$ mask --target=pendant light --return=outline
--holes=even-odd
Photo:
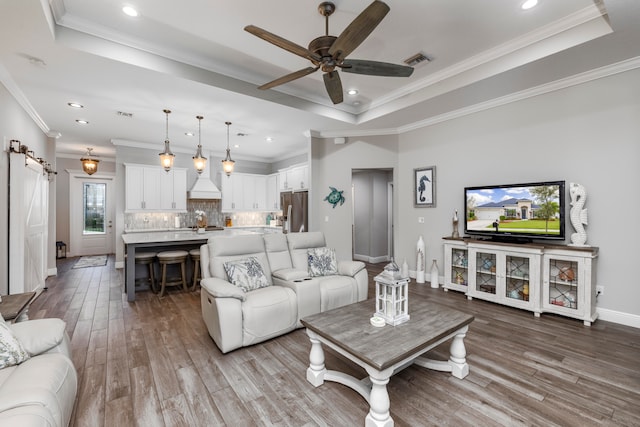
[[[198,174],[202,173],[206,166],[207,159],[202,155],[201,136],[201,121],[203,118],[203,116],[195,116],[198,120],[198,144],[196,153],[193,159],[195,168]]]
[[[226,157],[222,162],[223,166],[223,170],[227,176],[230,176],[234,169],[234,167],[235,161],[231,159],[230,153],[229,142],[229,127],[231,124],[231,122],[224,122],[227,126],[227,142]]]
[[[164,142],[165,146],[164,152],[159,154],[161,160],[161,164],[165,171],[169,172],[173,166],[175,155],[171,152],[170,147],[170,143],[168,135],[168,117],[171,111],[167,109],[163,110],[166,116],[166,137]]]
[[[86,157],[79,159],[82,163],[82,167],[83,171],[89,175],[93,175],[96,171],[97,172],[99,160],[91,158],[91,154],[92,148],[87,147]]]

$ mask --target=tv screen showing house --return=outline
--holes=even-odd
[[[564,239],[564,181],[470,187],[465,188],[465,230],[466,234],[493,235],[508,235],[527,236],[532,238],[553,239]]]

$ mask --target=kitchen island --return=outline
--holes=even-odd
[[[226,228],[200,233],[190,230],[168,231],[132,232],[128,232],[121,236],[125,245],[125,262],[126,266],[125,287],[128,301],[135,301],[135,254],[137,250],[146,248],[158,252],[165,250],[175,250],[181,247],[186,248],[194,248],[206,243],[209,237],[215,235],[231,235],[254,234],[262,234],[255,231],[239,229],[232,229]]]

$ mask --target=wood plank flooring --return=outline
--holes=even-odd
[[[355,391],[331,381],[315,389],[305,379],[310,344],[303,328],[261,344],[222,355],[209,336],[201,317],[199,292],[171,291],[163,300],[149,292],[137,292],[135,303],[128,303],[123,292],[123,272],[115,269],[112,255],[106,266],[72,269],[75,259],[58,260],[58,276],[47,279],[47,289],[30,305],[29,318],[58,317],[66,321],[72,345],[73,359],[79,374],[79,389],[71,426],[362,426],[369,406]],[[439,303],[473,314],[475,319],[465,340],[471,373],[462,381],[449,374],[412,366],[393,376],[388,386],[395,426],[640,426],[640,330],[598,320],[589,328],[579,321],[546,314],[537,319],[531,313],[476,300],[468,302],[463,295],[412,283],[410,289]],[[327,349],[327,367],[364,377],[364,371]],[[370,296],[374,296],[371,278],[380,271],[383,265],[369,265]],[[448,343],[433,351],[430,356],[447,358]]]

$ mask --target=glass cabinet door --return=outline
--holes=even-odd
[[[578,263],[575,261],[551,258],[549,259],[548,274],[549,274],[548,281],[549,286],[548,293],[548,303],[554,305],[577,310],[581,307],[578,306],[579,297],[578,276]]]
[[[492,294],[496,294],[496,254],[492,253],[478,252],[476,254],[476,264],[475,291]]]
[[[456,248],[452,249],[451,272],[451,279],[453,283],[464,286],[467,286],[468,276],[467,277],[468,265],[468,251],[465,249],[459,249]]]
[[[505,296],[510,299],[522,301],[529,301],[529,285],[530,259],[527,257],[522,257],[507,255],[506,258],[506,281]]]

